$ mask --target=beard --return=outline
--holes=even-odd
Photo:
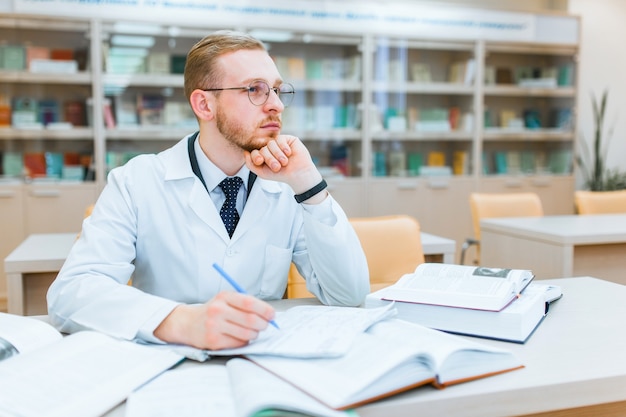
[[[259,149],[266,145],[269,140],[274,139],[279,135],[279,132],[270,132],[265,136],[258,136],[255,132],[257,128],[270,122],[275,123],[280,123],[280,118],[276,117],[269,117],[260,123],[252,129],[242,126],[235,117],[230,117],[218,107],[216,115],[216,125],[218,130],[226,140],[236,147],[251,152],[256,149]]]

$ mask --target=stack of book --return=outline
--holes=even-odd
[[[534,276],[531,271],[523,270],[478,267],[446,264],[430,264],[426,263],[419,266],[414,273],[404,275],[393,285],[368,295],[365,302],[365,307],[372,308],[379,307],[394,303],[398,313],[398,318],[435,329],[453,333],[520,343],[524,343],[539,325],[547,313],[549,304],[562,296],[561,289],[557,286],[532,282]]]

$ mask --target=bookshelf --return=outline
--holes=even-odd
[[[365,26],[358,28],[308,27],[281,21],[280,26],[256,35],[265,42],[282,75],[296,90],[294,101],[283,115],[284,131],[298,136],[304,141],[329,184],[329,189],[351,217],[404,213],[417,217],[425,231],[455,239],[459,245],[472,233],[467,196],[473,191],[538,191],[548,214],[567,214],[573,211],[574,176],[572,162],[576,139],[577,42],[564,42],[488,40],[396,31],[378,32]],[[249,26],[247,21],[208,24],[191,18],[188,23],[152,18],[125,21],[106,17],[86,19],[8,13],[0,19],[0,161],[1,221],[19,211],[18,228],[12,226],[4,256],[30,233],[79,231],[84,206],[94,202],[105,183],[108,171],[138,154],[157,152],[170,146],[197,127],[183,92],[184,57],[192,45],[212,30],[230,28],[252,32],[263,27]],[[27,153],[72,154],[66,159],[78,162],[78,169],[70,170],[33,179],[15,162]],[[45,117],[54,119],[55,110],[49,100],[56,101],[57,126],[27,126],[13,123],[14,99],[24,97],[43,102],[49,110]],[[6,63],[8,47],[39,47],[76,64],[64,66],[43,58],[43,70]],[[65,102],[82,103],[74,113],[83,115],[68,124]],[[47,210],[61,210],[52,227],[39,219]],[[533,15],[539,28],[560,17]],[[22,121],[39,118],[40,114],[21,114]],[[579,25],[577,17],[566,16],[567,24]]]

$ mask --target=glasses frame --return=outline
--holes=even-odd
[[[270,92],[274,91],[285,108],[289,106],[292,102],[295,94],[295,89],[291,83],[283,83],[276,87],[270,87],[269,83],[263,80],[252,80],[248,86],[242,87],[215,88],[207,89],[202,89],[202,91],[211,92],[216,91],[239,90],[246,90],[247,92],[248,98],[251,103],[256,106],[262,106],[266,104],[269,98]],[[257,84],[258,83],[263,83],[268,87],[268,91],[263,102],[258,104],[253,101],[250,95],[253,88],[253,84]],[[281,93],[280,89],[284,86],[290,86],[292,91],[290,92],[285,92]],[[289,102],[285,102],[282,97],[290,97]]]

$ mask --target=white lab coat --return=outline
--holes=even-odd
[[[251,191],[233,237],[229,238],[218,211],[201,182],[191,171],[186,138],[171,148],[157,155],[139,155],[122,167],[113,170],[91,216],[84,220],[81,234],[47,295],[50,319],[61,331],[72,332],[84,329],[92,329],[127,339],[155,340],[152,332],[178,303],[205,303],[221,290],[233,290],[211,265],[216,262],[240,283],[248,293],[267,300],[282,298],[285,290],[290,263],[294,261],[307,281],[307,288],[325,304],[354,306],[360,304],[369,290],[369,277],[366,259],[356,235],[339,205],[329,196],[322,206],[305,207],[295,202],[291,188],[285,184],[258,178]],[[316,211],[326,214],[325,223],[319,221]],[[125,285],[132,276],[132,286]]]

